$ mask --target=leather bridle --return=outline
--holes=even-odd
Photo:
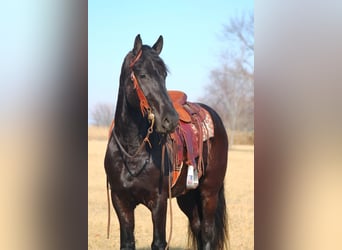
[[[134,89],[136,90],[140,105],[140,109],[143,116],[145,116],[146,111],[148,115],[147,117],[150,123],[150,125],[147,131],[147,133],[142,142],[137,150],[134,154],[129,154],[124,148],[117,137],[115,133],[116,132],[113,132],[114,138],[118,145],[121,151],[125,155],[129,158],[135,158],[143,149],[146,143],[148,144],[150,148],[152,148],[151,141],[150,143],[149,136],[153,133],[153,129],[155,118],[154,114],[152,113],[152,109],[149,104],[147,99],[142,90],[134,73],[133,68],[135,64],[140,58],[142,54],[142,50],[140,50],[137,54],[137,56],[131,61],[129,65],[131,72],[131,79],[133,83]]]

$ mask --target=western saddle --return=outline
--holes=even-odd
[[[211,137],[213,136],[213,123],[210,114],[203,108],[199,104],[193,103],[187,101],[187,96],[184,92],[178,91],[168,91],[169,95],[174,107],[179,115],[179,125],[171,135],[172,145],[174,158],[172,160],[173,169],[172,172],[172,186],[174,186],[180,175],[183,165],[192,166],[198,174],[198,179],[204,174],[203,153],[203,143]],[[209,151],[209,144],[207,147]]]

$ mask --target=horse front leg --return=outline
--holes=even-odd
[[[120,250],[135,250],[134,226],[134,205],[130,204],[127,200],[128,199],[122,199],[115,193],[113,192],[111,193],[112,197],[112,201],[119,221],[120,227]]]
[[[167,204],[167,198],[165,197],[157,197],[159,198],[152,202],[148,205],[152,215],[153,227],[153,241],[151,245],[151,249],[154,250],[164,250],[167,244],[166,241],[166,226]]]

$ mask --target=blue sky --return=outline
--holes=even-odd
[[[195,101],[205,94],[206,88],[209,82],[209,76],[210,70],[218,66],[220,61],[220,52],[226,48],[224,42],[220,39],[224,24],[228,24],[230,18],[248,11],[254,11],[254,4],[253,0],[243,1],[222,0],[214,1],[188,0],[162,1],[153,0],[146,1],[101,1],[89,0],[88,5],[88,77],[89,81],[88,96],[88,109],[92,109],[97,102],[116,103],[121,65],[125,56],[133,47],[134,39],[137,34],[141,34],[143,43],[152,46],[159,36],[163,34],[164,46],[160,56],[164,60],[170,71],[166,81],[167,89],[177,89],[186,92],[189,99]]]

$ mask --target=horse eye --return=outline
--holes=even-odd
[[[146,78],[146,75],[144,74],[140,74],[140,78]]]

